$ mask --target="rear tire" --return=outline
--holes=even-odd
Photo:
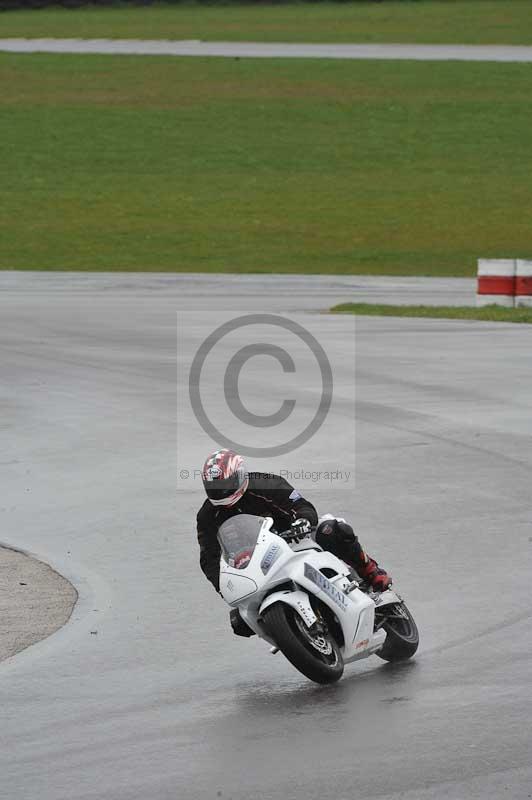
[[[393,662],[402,661],[412,657],[417,650],[419,643],[419,633],[413,617],[404,603],[396,603],[376,610],[376,627],[384,629],[387,635],[383,647],[376,654],[386,661]]]
[[[343,674],[344,666],[342,655],[338,645],[324,625],[320,632],[308,629],[305,623],[293,608],[282,602],[278,602],[269,607],[264,613],[264,622],[269,634],[279,649],[292,665],[308,678],[320,684],[328,684],[338,681]]]

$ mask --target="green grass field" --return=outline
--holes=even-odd
[[[11,11],[0,15],[0,37],[75,37],[160,38],[179,39],[332,42],[360,42],[485,43],[532,44],[532,16],[529,0],[433,0],[429,2],[396,2],[334,3],[271,5],[266,4],[221,6],[188,5],[127,8],[50,9],[35,11]]]
[[[437,63],[144,58],[103,56],[0,55],[0,107],[2,182],[0,197],[0,268],[176,270],[453,275],[473,275],[477,257],[532,255],[532,161],[530,153],[532,122],[532,69],[530,65]]]
[[[353,303],[344,303],[331,308],[331,313],[342,314],[351,314],[363,316],[376,316],[459,319],[532,324],[532,308],[506,308],[493,305],[479,308],[471,307],[431,306],[414,305],[399,306],[379,304]]]

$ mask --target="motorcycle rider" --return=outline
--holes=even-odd
[[[197,515],[197,534],[200,551],[200,567],[215,589],[219,591],[220,548],[217,537],[218,528],[230,517],[240,513],[273,518],[273,527],[288,540],[298,541],[316,527],[315,540],[325,550],[331,552],[352,567],[360,577],[370,585],[373,590],[383,591],[391,585],[391,578],[362,548],[353,528],[343,520],[330,517],[318,524],[318,516],[315,507],[281,476],[264,473],[248,473],[242,457],[231,450],[221,449],[211,454],[206,460],[202,470],[202,478],[207,497]],[[251,635],[250,631],[240,618],[236,609],[231,612],[233,631],[239,635]]]

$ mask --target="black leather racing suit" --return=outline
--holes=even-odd
[[[265,473],[250,473],[248,487],[242,498],[232,507],[215,506],[207,499],[197,514],[197,533],[200,550],[200,566],[209,581],[219,592],[220,547],[217,538],[217,533],[221,524],[234,515],[241,513],[273,518],[275,529],[280,532],[288,529],[293,521],[300,518],[306,519],[315,527],[318,522],[317,513],[313,505],[303,497],[282,477]]]

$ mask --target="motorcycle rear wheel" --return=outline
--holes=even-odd
[[[293,608],[282,602],[277,602],[267,609],[264,614],[264,622],[271,637],[286,658],[291,662],[294,667],[311,680],[320,684],[328,684],[338,681],[342,676],[344,669],[343,657],[337,643],[325,627],[320,631],[308,629],[305,623]]]
[[[387,635],[383,647],[376,654],[383,659],[390,662],[402,661],[412,657],[417,650],[419,643],[419,634],[414,618],[404,603],[396,603],[396,604],[384,607],[376,612],[377,627],[385,630]]]

